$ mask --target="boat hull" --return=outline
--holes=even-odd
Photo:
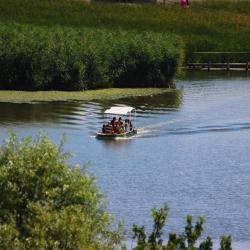
[[[96,136],[97,139],[108,140],[113,140],[123,138],[128,138],[133,136],[137,134],[137,130],[135,129],[133,130],[123,134],[111,134],[97,133]]]

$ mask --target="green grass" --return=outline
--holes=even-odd
[[[81,101],[104,100],[113,100],[130,97],[149,96],[166,93],[167,92],[173,92],[177,90],[166,88],[168,89],[158,88],[138,88],[133,89],[125,88],[126,89],[120,88],[112,88],[110,89],[106,89],[94,90],[69,92],[65,91],[37,91],[33,92],[27,91],[8,91],[4,90],[0,91],[0,102],[4,102],[27,103],[33,102],[54,101],[67,101],[71,100],[76,101]]]
[[[166,6],[151,4],[146,4],[142,5],[138,4],[93,3],[89,4],[81,1],[67,0],[17,0],[13,1],[9,0],[0,0],[0,21],[6,23],[13,22],[51,27],[57,25],[62,26],[79,27],[104,28],[112,30],[117,29],[140,31],[152,31],[166,33],[173,33],[179,35],[186,44],[186,52],[190,57],[190,52],[195,51],[250,51],[250,1],[246,0],[237,1],[235,0],[221,0],[197,1],[193,0],[190,8],[183,9],[178,5],[172,5]]]

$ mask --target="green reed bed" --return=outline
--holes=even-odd
[[[166,33],[173,33],[179,35],[181,40],[186,44],[186,58],[190,59],[193,51],[250,51],[250,0],[211,0],[207,1],[203,0],[192,0],[190,8],[181,8],[179,4],[166,6],[154,4],[140,4],[106,3],[84,3],[83,1],[69,0],[17,0],[13,1],[7,0],[0,0],[0,20],[6,23],[13,22],[36,25],[37,26],[49,26],[53,25],[70,26],[74,28],[79,27],[103,28],[111,30],[117,29],[130,30],[138,32],[145,31],[152,31]],[[230,61],[245,61],[250,58],[242,54],[238,55],[235,54],[230,56]],[[229,58],[222,58],[220,59],[225,61]],[[203,58],[197,58],[197,60],[203,60]]]
[[[1,24],[0,29],[0,66],[1,70],[0,79],[0,89],[44,90],[74,90],[91,89],[107,87],[137,87],[160,86],[169,86],[177,70],[179,64],[182,58],[182,44],[177,37],[159,33],[147,32],[138,33],[119,30],[112,31],[103,29],[85,28],[75,28],[58,26],[50,27],[40,27],[29,25]]]
[[[183,55],[182,48],[184,43],[186,61],[208,61],[207,56],[194,56],[193,51],[231,51],[235,52],[250,51],[250,2],[246,0],[239,1],[229,0],[192,1],[190,8],[182,8],[178,5],[135,4],[113,3],[86,3],[82,1],[70,0],[14,0],[0,0],[0,89],[15,89],[38,90],[50,89],[73,90],[109,87],[137,87],[170,85],[178,67],[182,62]],[[209,61],[250,61],[249,54],[227,54],[218,56],[213,54]]]

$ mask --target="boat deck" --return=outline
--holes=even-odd
[[[113,140],[111,139],[122,138],[127,138],[133,136],[137,134],[137,130],[136,129],[132,129],[134,130],[125,133],[119,134],[109,134],[103,133],[101,132],[97,133],[96,138],[101,139],[108,139],[109,141],[109,139]]]

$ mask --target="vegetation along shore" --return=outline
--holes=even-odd
[[[26,91],[0,90],[0,102],[23,103],[39,102],[48,101],[83,101],[106,100],[114,100],[123,98],[136,97],[143,96],[144,97],[157,95],[167,93],[179,93],[179,89],[167,88],[132,88],[134,89],[128,88],[111,88],[107,89],[103,89],[82,91],[69,91],[71,92],[65,91]]]
[[[202,51],[250,51],[250,28],[249,23],[250,2],[246,0],[238,1],[229,0],[193,1],[190,8],[182,8],[178,5],[137,4],[125,3],[104,3],[61,0],[42,0],[38,2],[34,0],[17,0],[11,3],[7,0],[0,0],[0,60],[1,70],[0,89],[37,90],[75,90],[114,87],[126,87],[171,86],[172,80],[176,75],[185,55],[186,61],[193,57],[193,52]],[[243,61],[248,60],[244,54],[234,54],[230,56],[230,61]],[[202,62],[202,55],[195,59]],[[229,58],[221,58],[223,62]]]
[[[176,37],[165,34],[149,32],[136,33],[119,30],[113,31],[100,29],[86,28],[55,27],[51,28],[37,27],[26,25],[15,25],[13,24],[0,27],[1,40],[0,47],[0,63],[2,71],[0,77],[0,81],[2,89],[49,90],[53,89],[62,90],[71,90],[94,89],[104,87],[137,87],[162,86],[169,85],[176,72],[181,55],[180,51],[180,43]]]

